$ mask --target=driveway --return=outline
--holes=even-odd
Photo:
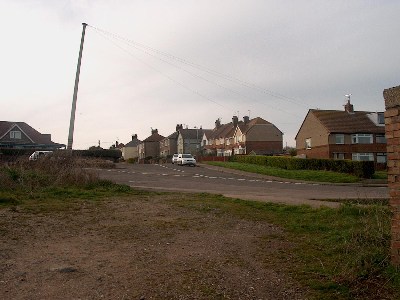
[[[126,184],[132,187],[148,190],[188,192],[205,192],[215,194],[221,194],[227,197],[240,198],[240,199],[291,204],[305,204],[315,207],[326,206],[337,207],[341,204],[336,202],[320,201],[324,199],[353,199],[376,198],[388,198],[388,188],[383,186],[363,186],[355,184],[341,185],[334,185],[315,183],[310,183],[281,179],[273,179],[266,176],[204,165],[194,167],[180,166],[169,164],[124,164],[118,164],[116,169],[98,170],[100,177],[108,179],[118,183]]]

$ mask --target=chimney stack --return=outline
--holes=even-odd
[[[183,129],[183,125],[181,124],[177,124],[176,127],[176,131],[178,131],[182,129]]]
[[[151,132],[152,136],[154,134],[158,134],[158,129],[152,129]]]
[[[249,121],[249,116],[244,116],[243,119],[243,120],[246,125]]]
[[[133,134],[135,135],[132,135],[132,141],[136,139],[137,139],[137,134]]]
[[[221,126],[221,122],[219,118],[215,121],[215,127],[218,128]]]
[[[238,117],[237,116],[233,116],[232,119],[233,126],[236,127],[238,123]]]
[[[350,103],[350,99],[348,99],[347,103],[345,105],[345,111],[349,113],[354,113],[354,106]]]

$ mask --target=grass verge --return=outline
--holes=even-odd
[[[284,228],[286,233],[285,238],[293,243],[293,247],[278,254],[273,260],[299,281],[310,289],[312,298],[323,299],[347,299],[351,298],[366,299],[400,299],[400,270],[391,267],[389,251],[390,239],[390,214],[388,206],[374,205],[366,207],[361,207],[349,204],[344,205],[339,209],[324,208],[316,209],[306,206],[292,206],[269,203],[262,203],[209,196],[205,195],[201,198],[191,198],[177,204],[203,211],[213,211],[220,214],[229,214],[236,218],[272,223]],[[271,256],[265,259],[271,261]],[[272,237],[265,237],[266,241]]]
[[[244,163],[230,162],[204,162],[214,166],[218,166],[233,169],[254,173],[277,177],[282,178],[299,180],[308,181],[323,182],[336,183],[350,183],[361,182],[360,178],[350,174],[338,173],[329,171],[309,170],[289,170],[265,166]]]

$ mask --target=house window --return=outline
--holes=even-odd
[[[378,124],[385,124],[385,122],[384,113],[378,113]]]
[[[21,139],[21,132],[19,131],[10,131],[10,138],[13,139]]]
[[[344,160],[345,158],[345,154],[343,153],[334,153],[334,159],[337,160]]]
[[[386,163],[387,161],[387,157],[386,153],[377,153],[377,163]]]
[[[307,149],[311,149],[311,138],[307,138],[305,141],[305,148]]]
[[[228,137],[226,140],[226,145],[230,145],[230,141]]]
[[[372,144],[373,142],[373,135],[371,134],[352,134],[352,144]]]
[[[377,134],[376,137],[376,143],[386,143],[386,138],[384,134]]]
[[[344,134],[336,134],[335,137],[335,143],[338,144],[344,144]]]
[[[374,161],[374,158],[373,153],[353,153],[352,156],[352,160],[357,161]]]

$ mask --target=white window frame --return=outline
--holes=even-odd
[[[307,138],[306,140],[305,138],[305,148],[307,149],[311,149],[312,145],[311,140],[311,138]]]
[[[335,134],[335,144],[344,144],[344,134]]]
[[[10,131],[10,138],[13,139],[21,139],[22,137],[21,131]]]
[[[374,157],[373,153],[352,153],[352,160],[355,161],[374,161]],[[365,159],[366,158],[368,159]]]
[[[373,144],[373,134],[352,134],[351,136],[352,140],[352,144]],[[368,138],[369,140],[369,142],[360,141],[360,139],[365,139]]]

